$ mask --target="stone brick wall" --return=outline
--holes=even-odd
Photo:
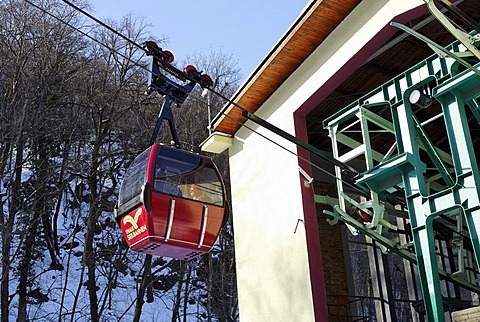
[[[452,322],[459,322],[476,321],[480,321],[480,307],[473,307],[468,309],[454,312],[452,314]]]
[[[329,309],[330,321],[349,321],[351,320],[347,317],[351,315],[350,309],[348,304],[349,298],[347,271],[345,263],[345,256],[344,251],[348,251],[343,249],[342,230],[346,227],[341,223],[332,226],[326,220],[328,217],[322,213],[324,209],[333,210],[329,206],[318,204],[316,206],[317,212],[319,236],[323,266],[325,285],[327,297],[327,304]],[[325,183],[315,183],[314,188],[316,195],[326,195],[336,198],[336,185]]]

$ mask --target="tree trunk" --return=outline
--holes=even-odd
[[[29,218],[20,223],[25,226],[27,233],[22,237],[25,239],[21,249],[23,253],[21,259],[18,272],[19,276],[18,293],[18,314],[17,321],[21,322],[28,321],[28,313],[27,309],[28,299],[28,291],[32,269],[33,259],[35,255],[39,250],[36,248],[37,240],[40,230],[40,223],[44,224],[46,217],[50,217],[50,209],[49,202],[50,198],[48,188],[50,179],[49,151],[50,145],[44,141],[34,143],[33,149],[35,157],[33,163],[33,192],[34,200],[29,213],[24,215]]]
[[[87,271],[87,279],[86,284],[89,298],[90,306],[90,318],[92,322],[99,322],[98,307],[98,301],[96,280],[95,263],[95,253],[93,245],[93,241],[94,233],[91,229],[92,221],[94,225],[95,222],[90,214],[87,226],[87,231],[85,239],[84,266],[85,264]]]
[[[151,266],[152,260],[152,255],[146,255],[145,257],[145,261],[144,270],[142,275],[142,279],[139,290],[137,296],[133,321],[136,322],[140,321],[141,311],[142,313],[142,307],[144,303],[144,298],[147,287],[150,283]]]
[[[189,296],[189,291],[190,293],[189,287],[191,278],[192,268],[189,262],[186,262],[187,270],[187,278],[185,282],[185,288],[183,306],[183,322],[187,322],[187,312]]]
[[[208,253],[208,280],[207,299],[207,322],[211,322],[212,313],[211,302],[212,285],[213,281],[212,280],[213,274],[213,270],[212,257],[211,253]]]
[[[96,174],[92,173],[88,181],[91,190],[90,211],[87,221],[87,230],[85,235],[84,260],[84,264],[87,270],[87,279],[86,283],[90,305],[90,318],[92,322],[99,322],[97,289],[96,280],[96,256],[94,246],[94,237],[98,219],[97,185]]]
[[[179,320],[179,311],[181,299],[181,292],[183,284],[184,266],[184,262],[181,262],[180,264],[179,277],[176,295],[173,309],[171,322],[175,322],[175,321]]]
[[[90,171],[88,177],[88,185],[90,189],[89,210],[89,214],[87,220],[85,239],[84,257],[84,264],[87,270],[87,279],[86,283],[90,305],[90,318],[92,322],[98,322],[100,318],[97,291],[98,287],[96,284],[96,266],[97,262],[96,257],[96,253],[94,245],[94,236],[97,229],[97,226],[100,213],[99,204],[98,170],[100,166],[99,161],[101,157],[100,152],[101,140],[101,129],[97,129],[96,133],[97,133],[92,152],[92,160],[90,166]]]
[[[35,238],[38,234],[38,220],[35,218],[38,213],[34,213],[30,218],[26,236],[25,237],[24,246],[22,247],[24,252],[22,260],[20,262],[19,271],[18,296],[18,313],[17,322],[24,322],[28,321],[27,308],[28,299],[27,296],[28,283],[30,276],[30,268],[32,264],[32,255],[34,251],[34,246],[36,242]]]
[[[1,322],[9,322],[9,294],[10,266],[11,260],[10,256],[12,243],[14,219],[16,214],[17,214],[20,203],[20,198],[21,176],[23,161],[23,141],[21,137],[17,145],[17,150],[14,168],[14,180],[11,187],[11,198],[9,204],[7,221],[2,223],[2,258],[1,293],[0,298],[1,304]]]

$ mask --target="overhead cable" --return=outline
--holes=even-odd
[[[229,115],[224,110],[218,110],[218,113],[222,114],[227,118],[254,133],[292,154],[301,160],[307,163],[338,181],[339,180],[362,194],[366,194],[363,190],[342,178],[339,178],[334,174],[304,157],[284,146],[263,134],[259,133],[259,132]],[[148,71],[149,73],[153,72],[144,66],[119,52],[106,44],[91,36],[82,30],[74,26],[62,19],[49,12],[45,9],[33,3],[29,0],[24,1],[61,22],[95,42],[111,51],[116,53],[133,63],[137,66]],[[61,0],[65,3],[73,8],[120,37],[129,43],[145,52],[145,48],[94,16],[67,0]],[[250,112],[246,109],[221,93],[210,87],[207,89],[220,98],[238,108],[243,112]],[[199,98],[193,97],[196,100],[205,106],[207,104]],[[162,66],[160,67],[175,76],[177,75]],[[187,75],[186,74],[188,80],[193,80]]]

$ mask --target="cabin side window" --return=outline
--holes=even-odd
[[[171,195],[198,201],[205,203],[223,206],[224,199],[223,192],[223,186],[220,178],[213,164],[207,159],[197,155],[180,150],[160,148],[157,157],[155,170],[154,191],[160,193]]]
[[[188,195],[187,198],[219,206],[223,206],[224,200],[224,189],[217,172],[212,163],[206,163],[188,176],[183,189],[187,191]]]
[[[181,190],[179,188],[178,176],[176,173],[176,169],[172,167],[167,166],[163,167],[157,167],[156,169],[155,176],[154,191],[170,195],[177,196],[182,196]]]
[[[165,194],[184,197],[184,193],[181,188],[184,174],[192,171],[197,167],[200,162],[199,157],[179,150],[164,147],[160,147],[157,156],[155,166],[154,191]]]
[[[148,158],[150,153],[151,148],[149,148],[136,157],[132,162],[126,173],[124,178],[122,184],[119,195],[119,205],[125,204],[136,197],[140,196],[142,191],[142,187],[146,180],[146,170],[148,162]]]

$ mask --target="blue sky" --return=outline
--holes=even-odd
[[[187,56],[196,53],[206,54],[219,51],[232,56],[237,60],[244,79],[248,76],[272,48],[297,18],[309,1],[305,0],[288,1],[268,0],[244,0],[240,1],[226,0],[172,0],[168,1],[148,0],[118,0],[113,3],[111,0],[93,0],[91,13],[98,18],[102,19],[109,18],[117,20],[130,13],[136,16],[144,18],[147,23],[151,24],[151,34],[159,38],[165,37],[169,38],[169,43],[163,47],[173,52],[177,61],[185,61]]]

